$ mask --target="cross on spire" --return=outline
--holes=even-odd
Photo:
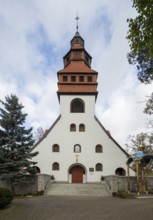
[[[78,16],[78,12],[77,15],[75,19],[77,23],[76,25],[76,29],[78,33],[78,21],[80,18]]]

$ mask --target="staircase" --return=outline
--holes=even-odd
[[[109,194],[106,188],[105,183],[94,183],[80,184],[62,183],[50,183],[47,188],[45,192],[45,195],[49,195],[68,196],[91,196],[104,197],[109,196]]]

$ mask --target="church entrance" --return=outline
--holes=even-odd
[[[72,183],[83,183],[83,176],[85,173],[85,172],[84,168],[78,165],[73,166],[70,170],[70,174],[72,175]]]

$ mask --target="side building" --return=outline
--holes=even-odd
[[[112,175],[118,174],[117,175],[126,176],[126,163],[128,155],[103,126],[95,115],[95,105],[98,93],[97,90],[97,79],[98,73],[94,70],[91,69],[91,64],[92,58],[85,49],[83,39],[77,31],[70,43],[71,45],[70,49],[63,59],[64,61],[64,68],[57,73],[58,79],[58,89],[57,94],[60,105],[60,114],[57,119],[45,134],[43,138],[39,142],[35,144],[34,149],[40,152],[34,160],[38,162],[37,166],[38,172],[45,174],[54,175],[56,181],[74,183],[100,182],[101,176]]]

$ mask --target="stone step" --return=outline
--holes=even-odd
[[[64,195],[81,196],[99,196],[103,197],[105,196],[109,196],[109,194],[106,188],[105,183],[94,183],[80,184],[62,183],[50,183],[47,188],[45,192],[45,195]]]

